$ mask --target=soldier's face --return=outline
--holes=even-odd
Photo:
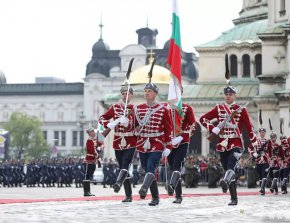
[[[259,133],[261,138],[264,138],[266,133],[267,132],[261,131]]]
[[[274,143],[275,143],[277,138],[275,137],[271,137],[271,141]]]
[[[127,92],[128,91],[124,91],[121,93],[122,101],[125,103],[126,102]],[[130,92],[128,95],[128,104],[130,102],[133,96]]]
[[[228,93],[224,94],[224,97],[227,104],[232,104],[236,98],[236,95],[233,93]]]
[[[91,131],[87,134],[91,137],[95,137],[96,134],[95,131],[91,130],[93,131]]]
[[[154,91],[150,89],[145,89],[144,92],[144,97],[146,100],[150,100],[151,101],[155,99],[157,95],[158,94]]]

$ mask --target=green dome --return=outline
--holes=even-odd
[[[245,42],[252,43],[257,42],[261,42],[257,35],[257,33],[262,33],[267,29],[267,25],[268,21],[266,18],[265,20],[261,20],[250,23],[246,23],[238,25],[229,30],[225,32],[220,36],[216,39],[210,42],[197,46],[195,47],[198,48],[219,47],[223,46],[229,43],[234,43],[239,44]]]

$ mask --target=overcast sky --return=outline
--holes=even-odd
[[[91,49],[93,45],[100,37],[99,25],[102,17],[103,25],[103,40],[113,49],[123,49],[127,44],[137,43],[136,29],[146,27],[147,19],[149,27],[158,29],[157,46],[162,49],[164,42],[171,37],[171,26],[172,0],[166,0],[0,0],[0,68],[6,75],[7,83],[34,83],[37,76],[52,76],[64,79],[68,82],[82,82],[85,75],[86,66],[92,55]],[[213,40],[223,32],[233,27],[232,20],[238,17],[242,6],[242,0],[179,0],[178,4],[181,24],[181,42],[183,50],[187,52],[192,52],[195,46]]]

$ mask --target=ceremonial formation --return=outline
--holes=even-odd
[[[103,135],[106,137],[110,131],[114,131],[113,147],[120,169],[113,187],[114,192],[118,193],[124,185],[125,197],[124,202],[132,202],[131,177],[129,171],[134,159],[137,155],[140,159],[140,165],[144,172],[144,179],[138,192],[141,199],[145,199],[150,189],[152,199],[149,205],[154,206],[158,205],[160,201],[157,178],[162,177],[165,182],[165,188],[169,196],[176,195],[173,203],[179,204],[183,203],[182,188],[182,169],[192,169],[191,174],[185,173],[185,183],[188,176],[194,176],[195,161],[190,159],[189,145],[196,130],[197,119],[196,121],[194,110],[190,104],[182,103],[182,97],[183,89],[181,81],[181,64],[178,58],[176,59],[179,43],[173,36],[173,41],[169,51],[168,64],[171,68],[172,80],[169,87],[168,100],[161,101],[157,100],[159,92],[159,86],[152,82],[155,60],[151,58],[151,68],[148,74],[149,81],[144,87],[144,103],[136,104],[130,104],[134,91],[129,82],[133,59],[130,61],[125,83],[120,89],[121,97],[120,103],[114,104],[99,118],[99,124],[104,125]],[[211,187],[215,187],[217,180],[223,193],[229,192],[230,196],[229,206],[238,205],[237,185],[239,180],[238,173],[240,167],[241,157],[249,156],[248,160],[255,162],[257,172],[259,176],[260,194],[265,196],[267,184],[271,193],[278,195],[278,185],[281,185],[282,194],[287,194],[287,187],[289,172],[289,138],[283,135],[282,124],[280,125],[281,129],[280,146],[277,142],[277,135],[273,130],[270,119],[269,122],[270,132],[270,139],[265,138],[267,130],[262,124],[262,110],[259,115],[260,126],[259,130],[255,131],[247,109],[248,102],[237,104],[237,90],[231,83],[231,73],[229,68],[228,55],[225,54],[225,73],[226,85],[223,90],[224,102],[218,104],[209,111],[199,117],[200,124],[207,130],[209,143],[215,143],[215,152],[219,158],[219,162],[211,160],[209,167],[214,173],[218,172],[218,176],[211,180]],[[202,177],[202,173],[205,169],[201,166],[206,164],[201,163],[197,174]],[[186,186],[197,185],[198,180],[193,183],[189,182]],[[244,140],[245,134],[249,140],[246,147]],[[160,165],[164,166],[163,171],[157,171]],[[173,27],[178,24],[173,19]],[[259,137],[255,136],[258,132]],[[87,193],[85,189],[85,197]]]
[[[289,163],[290,141],[290,137],[288,138],[283,134],[282,125],[282,121],[280,124],[280,144],[277,143],[277,134],[273,130],[270,118],[269,120],[270,140],[265,137],[266,132],[266,128],[263,127],[262,111],[260,109],[259,116],[259,121],[260,125],[259,132],[260,137],[257,140],[257,147],[249,149],[251,155],[255,161],[259,175],[261,189],[260,190],[261,195],[265,195],[265,189],[267,184],[270,185],[270,191],[276,195],[278,195],[278,184],[280,180],[282,194],[287,194],[287,185],[289,173]]]
[[[144,87],[144,98],[145,102],[137,105],[130,104],[134,91],[127,81],[121,88],[121,102],[110,107],[105,114],[100,116],[99,121],[106,129],[103,133],[104,137],[112,130],[114,130],[114,138],[113,147],[120,167],[120,171],[113,187],[114,192],[118,193],[124,184],[125,198],[122,202],[132,202],[132,193],[129,169],[137,152],[140,159],[140,164],[145,173],[144,179],[138,193],[141,199],[145,198],[150,189],[152,199],[149,205],[154,207],[160,203],[156,171],[161,162],[165,164],[165,185],[168,195],[176,197],[173,203],[179,204],[183,202],[181,171],[183,166],[188,167],[187,160],[190,139],[196,129],[196,120],[193,108],[188,104],[182,103],[182,109],[178,110],[176,106],[166,102],[157,102],[159,87],[151,81],[154,74],[154,61],[151,61],[151,68],[148,74],[149,81]],[[237,187],[237,168],[244,153],[248,153],[256,163],[259,179],[261,195],[265,195],[265,190],[267,182],[271,181],[270,191],[278,195],[278,182],[280,181],[282,193],[287,195],[287,184],[289,172],[289,140],[281,133],[281,145],[276,143],[277,135],[273,132],[270,120],[269,120],[271,132],[269,140],[265,138],[266,128],[262,127],[262,119],[260,110],[260,120],[259,137],[257,137],[247,110],[247,103],[240,105],[236,103],[237,89],[230,84],[230,74],[228,66],[228,55],[225,55],[225,65],[226,69],[225,76],[227,83],[223,91],[225,102],[217,105],[211,110],[201,116],[199,120],[208,132],[208,141],[217,140],[216,151],[220,157],[220,164],[224,171],[223,177],[220,178],[219,183],[223,193],[230,193],[230,206],[238,204]],[[246,149],[242,132],[243,127],[251,141]],[[176,125],[176,111],[182,112],[180,126]],[[128,81],[133,60],[132,58],[127,74]],[[183,89],[181,85],[181,94]]]
[[[289,129],[290,123],[289,76],[285,70],[273,68],[273,77],[269,73],[269,67],[265,74],[262,73],[262,56],[259,51],[254,60],[248,54],[244,54],[241,59],[225,48],[238,41],[225,42],[223,50],[218,52],[218,57],[214,58],[210,53],[216,53],[218,47],[213,45],[210,52],[207,48],[197,51],[203,54],[202,66],[207,76],[190,86],[192,82],[182,81],[183,71],[190,68],[183,58],[192,56],[181,50],[177,2],[173,0],[172,37],[163,48],[168,51],[167,65],[166,74],[157,72],[156,60],[164,65],[163,58],[155,58],[141,44],[127,49],[121,61],[122,66],[118,68],[116,56],[110,66],[92,63],[87,67],[91,69],[98,65],[100,69],[107,68],[112,76],[104,75],[98,80],[99,70],[90,74],[90,80],[86,84],[90,89],[80,93],[90,96],[84,106],[89,112],[84,114],[91,119],[82,120],[83,112],[81,114],[77,131],[72,130],[72,143],[68,146],[83,147],[73,159],[58,157],[64,154],[50,153],[51,159],[30,160],[26,163],[16,160],[0,162],[0,187],[55,187],[70,187],[74,182],[83,201],[98,199],[102,192],[93,190],[92,184],[102,184],[101,188],[107,188],[117,194],[123,191],[121,206],[138,202],[136,196],[142,200],[150,197],[147,205],[154,207],[162,204],[162,191],[174,201],[167,202],[171,208],[186,202],[187,190],[201,186],[220,189],[214,196],[227,194],[224,206],[236,206],[244,203],[240,187],[254,188],[251,195],[260,197],[287,198],[290,175],[290,144]],[[213,77],[206,66],[209,60],[224,61],[225,71]],[[276,28],[260,34],[268,41],[264,44],[269,48],[279,44],[271,40],[269,36],[282,42]],[[234,23],[241,24],[248,20],[259,20],[264,14],[253,15],[246,6],[241,12],[247,12],[247,16],[241,16],[241,20],[234,20]],[[54,146],[64,146],[66,141],[66,131],[54,131],[55,142]],[[268,84],[275,79],[276,86],[284,85],[289,89],[273,91],[271,96],[267,92],[273,85]],[[287,54],[279,51],[273,56],[278,64],[284,64]],[[261,78],[263,90],[259,84],[239,85],[241,75],[245,78],[244,83]],[[133,79],[135,65],[136,70],[142,68],[143,80],[139,75]],[[257,1],[258,6],[252,7],[256,12],[256,7],[263,12],[262,6],[267,1]],[[93,88],[103,91],[95,98],[95,93],[86,94]],[[107,51],[97,45],[93,46],[107,56]],[[111,95],[103,95],[108,90],[105,85],[113,88]],[[150,64],[143,67],[141,61],[142,56]],[[5,146],[6,138],[0,138],[0,145]],[[138,48],[143,56],[133,54]],[[259,91],[266,91],[265,95],[255,94]],[[287,11],[281,7],[280,16]],[[266,126],[262,113],[267,115]],[[58,112],[58,119],[62,119],[62,112]],[[285,6],[285,1],[280,1],[279,6]],[[274,95],[280,95],[279,100],[273,99]],[[112,81],[108,83],[106,77],[112,77]],[[2,116],[6,119],[9,115],[3,112]],[[285,24],[278,27],[289,27],[289,23]],[[250,73],[253,64],[255,74]],[[153,79],[159,74],[159,82]],[[246,0],[243,5],[253,4]],[[100,80],[100,84],[107,83],[102,86],[95,84]],[[215,40],[218,42],[229,37]],[[251,49],[262,43],[258,42]],[[221,79],[219,84],[213,82]],[[276,129],[281,131],[274,131],[272,123]],[[245,46],[250,45],[248,39]],[[281,102],[280,107],[274,107]],[[59,103],[64,107],[69,105]],[[240,214],[245,212],[240,208]],[[150,40],[145,36],[144,41]],[[34,148],[21,148],[29,150]],[[285,39],[289,40],[289,34]]]

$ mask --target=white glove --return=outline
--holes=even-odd
[[[212,130],[213,133],[217,135],[219,134],[220,130],[220,128],[216,127],[215,126]]]
[[[255,152],[254,154],[253,152],[253,157],[257,158],[259,155]]]
[[[120,118],[119,118],[115,120],[110,122],[110,123],[107,124],[107,127],[111,129],[111,130],[115,128],[116,124],[117,126],[120,121]]]
[[[183,139],[183,137],[182,136],[179,136],[175,137],[172,141],[172,145],[174,146],[180,143]]]
[[[124,126],[125,127],[127,127],[129,124],[129,119],[126,117],[125,116],[121,116],[120,119],[120,124]]]
[[[162,153],[162,156],[166,157],[170,154],[171,150],[167,148],[165,148]]]

